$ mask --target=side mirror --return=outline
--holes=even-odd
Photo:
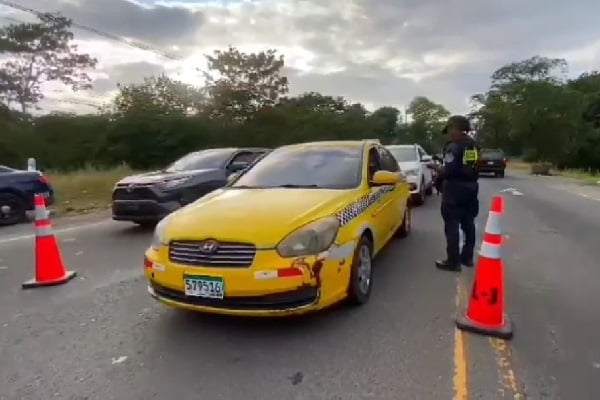
[[[399,174],[391,171],[380,170],[375,172],[370,182],[371,186],[375,186],[394,185],[398,183],[403,182]]]
[[[231,184],[232,183],[241,175],[243,171],[241,169],[240,171],[234,172],[228,175],[227,180],[227,184]]]
[[[432,156],[428,155],[425,155],[421,157],[421,162],[426,163],[428,163],[432,161],[433,160]]]

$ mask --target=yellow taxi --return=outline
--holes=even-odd
[[[256,316],[274,316],[298,314],[321,309],[345,299],[355,304],[365,304],[371,295],[373,258],[392,237],[408,237],[411,227],[411,210],[408,205],[409,186],[394,157],[386,148],[372,140],[358,141],[326,141],[289,145],[275,149],[230,181],[226,187],[218,189],[165,217],[156,227],[152,243],[145,253],[144,268],[150,295],[166,305],[209,313]]]

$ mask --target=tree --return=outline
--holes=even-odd
[[[485,93],[473,95],[471,98],[473,109],[469,117],[477,121],[477,139],[480,145],[493,148],[504,148],[509,153],[513,154],[521,152],[521,143],[512,136],[509,104],[503,100],[498,91],[491,90]]]
[[[411,115],[412,121],[408,128],[407,137],[413,142],[420,143],[428,152],[434,152],[440,149],[443,145],[444,139],[440,133],[445,120],[450,116],[450,112],[442,105],[434,102],[423,96],[418,96],[412,100],[407,109],[407,113]]]
[[[501,87],[502,85],[535,81],[547,81],[555,83],[561,82],[554,74],[557,72],[566,73],[568,69],[568,64],[564,59],[556,58],[551,58],[535,56],[528,59],[516,62],[509,63],[498,69],[491,75],[492,84],[492,88]]]
[[[286,97],[281,99],[279,104],[282,106],[303,108],[310,111],[321,112],[327,112],[342,113],[349,110],[350,106],[344,98],[340,97],[333,97],[314,92],[307,92],[295,97]]]
[[[2,101],[9,106],[13,101],[19,104],[23,113],[27,112],[29,107],[38,103],[43,97],[41,86],[44,81],[59,81],[75,90],[85,90],[91,88],[91,80],[84,70],[95,67],[97,60],[86,54],[78,53],[76,45],[72,44],[73,34],[69,29],[72,24],[71,20],[58,14],[44,13],[38,15],[39,23],[12,24],[0,29],[0,54],[7,56],[9,60],[1,64],[0,71],[0,92]]]
[[[567,86],[557,72],[564,73],[568,68],[567,61],[536,56],[525,60],[508,64],[495,71],[491,76],[492,84],[488,92],[472,97],[477,108],[473,113],[481,121],[478,136],[483,145],[497,147],[503,147],[511,153],[524,153],[526,157],[532,160],[544,160],[563,165],[566,159],[576,153],[583,139],[587,134],[588,128],[583,122],[582,116],[585,110],[585,98],[581,92]]]
[[[196,114],[201,111],[206,102],[205,93],[200,89],[188,84],[172,79],[162,73],[162,75],[146,77],[142,84],[118,85],[119,92],[114,101],[115,112],[117,116],[133,115],[140,114],[161,114],[166,115],[175,113],[185,115]]]
[[[376,110],[368,117],[373,130],[373,135],[375,135],[383,142],[392,141],[394,138],[400,112],[397,108],[385,106],[387,107],[381,107]]]
[[[284,56],[278,56],[276,50],[271,49],[257,53],[246,54],[230,46],[226,51],[217,50],[212,55],[206,55],[209,72],[205,74],[206,84],[211,100],[208,112],[211,117],[229,118],[234,121],[243,121],[249,118],[263,107],[275,105],[280,97],[288,92],[288,79],[280,73],[284,63]]]

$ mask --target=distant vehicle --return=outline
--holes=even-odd
[[[47,178],[40,171],[31,171],[19,170],[0,165],[0,226],[14,225],[25,220],[27,211],[34,210],[34,194],[43,194],[46,200],[46,204],[50,205],[54,203],[54,191]]]
[[[409,144],[407,145],[389,145],[385,147],[390,151],[397,161],[401,170],[407,177],[410,186],[411,196],[414,203],[420,205],[424,203],[427,196],[432,194],[434,181],[432,169],[427,166],[433,162],[433,158],[418,144]]]
[[[503,178],[505,176],[505,172],[507,161],[504,153],[502,149],[483,148],[480,151],[478,163],[478,173],[493,173],[497,177]]]
[[[270,150],[263,148],[216,148],[192,152],[180,158],[164,169],[148,173],[125,177],[114,186],[112,197],[112,219],[120,221],[129,221],[141,225],[154,225],[162,218],[181,207],[198,199],[206,194],[227,184],[230,176],[244,169]]]

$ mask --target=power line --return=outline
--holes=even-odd
[[[132,47],[151,52],[159,56],[176,61],[183,61],[182,57],[160,50],[142,42],[130,40],[117,35],[102,31],[93,27],[77,23],[71,19],[71,26],[77,29],[89,32],[94,34]],[[49,13],[28,7],[6,0],[0,0],[0,4],[10,8],[31,14],[39,18],[40,16]],[[82,100],[73,100],[50,98],[47,100],[77,105],[82,105],[97,108],[103,107],[100,105]],[[7,16],[0,16],[0,18],[19,24],[27,23],[25,21]],[[105,101],[102,97],[93,95],[90,93],[86,93],[86,96],[96,100]],[[66,91],[52,90],[56,93],[63,93]],[[198,72],[202,72],[200,68],[196,67],[194,69]]]
[[[96,28],[81,24],[71,20],[74,28],[86,31],[105,38],[125,44],[132,47],[151,52],[162,57],[178,61],[183,61],[182,57],[169,53],[163,51],[142,42],[130,40],[113,34],[96,29]],[[0,4],[11,8],[38,16],[46,14],[46,12],[26,7],[16,3],[6,0],[0,0]],[[2,17],[8,19],[12,19],[9,17]],[[195,69],[199,72],[199,67]]]
[[[91,102],[87,102],[83,100],[69,99],[61,99],[50,97],[46,97],[45,100],[52,102],[62,103],[74,105],[80,105],[87,106],[92,108],[99,109],[103,106],[102,105],[95,103]]]

